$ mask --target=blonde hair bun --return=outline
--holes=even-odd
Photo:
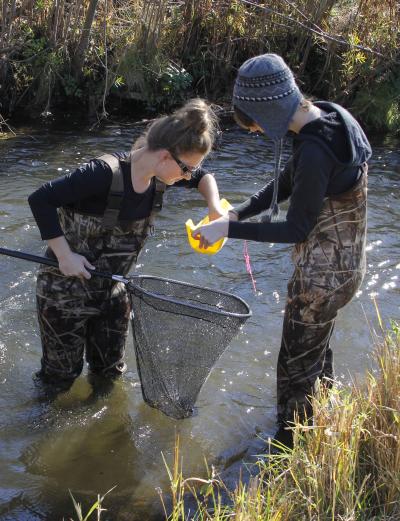
[[[176,153],[197,152],[208,154],[212,148],[218,127],[218,120],[212,108],[203,100],[198,97],[187,102],[180,108],[175,111],[170,115],[158,118],[152,123],[143,136],[133,145],[136,149],[139,142],[141,146],[146,146],[151,150],[156,150],[164,148]]]
[[[202,133],[206,132],[214,123],[213,119],[215,116],[210,108],[204,100],[198,98],[188,101],[181,109],[177,109],[176,116],[182,120],[187,128],[192,128],[195,132]]]

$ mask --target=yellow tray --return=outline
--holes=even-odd
[[[210,223],[209,218],[207,214],[197,225],[194,225],[192,219],[188,219],[185,224],[189,243],[194,250],[199,253],[211,255],[215,254],[220,251],[226,242],[227,238],[223,238],[209,246],[205,249],[199,247],[200,241],[192,237],[192,232],[201,226]],[[234,207],[225,199],[221,199],[220,203],[223,210],[227,212]]]

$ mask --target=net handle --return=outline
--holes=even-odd
[[[59,268],[59,263],[55,260],[51,259],[47,257],[35,255],[28,253],[10,249],[4,248],[0,248],[0,254],[33,262],[54,267]],[[116,275],[109,273],[101,272],[94,269],[86,268],[92,275],[104,278],[121,282],[128,284],[131,280],[120,275]]]

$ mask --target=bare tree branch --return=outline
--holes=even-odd
[[[315,29],[303,23],[302,22],[268,7],[262,6],[253,2],[249,0],[239,0],[247,5],[249,5],[274,14],[283,18],[293,24],[297,24],[298,25],[307,31],[311,32],[326,40],[338,43],[338,44],[357,49],[368,53],[373,54],[385,59],[388,57],[383,54],[366,46],[354,44],[346,40],[335,37],[318,28],[319,29]]]
[[[9,132],[11,132],[15,137],[16,135],[16,134],[12,128],[11,128],[7,122],[0,113],[0,132],[2,132],[2,128],[3,126],[7,128]]]
[[[81,74],[87,50],[89,45],[89,41],[91,29],[95,16],[98,0],[90,0],[89,6],[87,11],[83,29],[82,30],[81,38],[75,53],[74,62],[74,72],[76,77],[79,77]]]

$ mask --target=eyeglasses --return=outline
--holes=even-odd
[[[201,168],[201,164],[195,167],[190,167],[183,162],[178,158],[170,151],[169,152],[170,154],[181,170],[183,175],[188,174],[192,175],[196,172]]]

